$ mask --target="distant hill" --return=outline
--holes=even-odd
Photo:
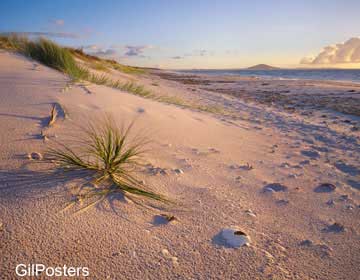
[[[259,64],[251,67],[245,68],[248,70],[270,70],[279,69],[281,68],[271,66],[266,64]]]

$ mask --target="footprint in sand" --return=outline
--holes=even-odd
[[[347,182],[351,187],[356,189],[360,191],[360,181],[350,180],[347,181]]]
[[[153,225],[157,226],[166,225],[172,222],[175,222],[179,220],[175,217],[175,216],[167,214],[162,214],[154,216],[152,223]]]
[[[320,157],[320,153],[316,151],[312,150],[303,150],[302,149],[301,154],[312,159],[319,159]]]
[[[213,237],[212,242],[213,244],[227,248],[239,248],[243,246],[249,246],[251,241],[250,242],[250,237],[243,231],[236,227],[231,227],[233,228],[226,228],[222,230],[216,235]]]
[[[344,173],[354,176],[356,176],[360,174],[360,170],[356,167],[354,165],[346,164],[346,163],[342,161],[339,161],[334,164],[337,169]]]
[[[288,187],[279,183],[273,183],[269,184],[268,183],[265,187],[264,185],[263,192],[284,192],[288,190]]]
[[[336,222],[332,224],[327,226],[327,227],[323,229],[323,232],[329,232],[336,233],[340,233],[345,231],[345,227],[341,224]]]
[[[330,183],[325,183],[321,184],[314,189],[314,192],[319,193],[327,193],[335,191],[336,187],[336,186]]]
[[[333,251],[330,247],[324,244],[317,244],[312,241],[312,240],[307,239],[302,241],[298,244],[303,248],[310,249],[312,252],[320,256],[321,257],[328,257],[330,256],[332,251]]]

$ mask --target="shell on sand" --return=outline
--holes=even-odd
[[[223,229],[221,232],[221,237],[226,244],[230,247],[237,248],[248,245],[250,242],[250,237],[245,233],[241,230],[237,228],[226,228],[228,229]]]

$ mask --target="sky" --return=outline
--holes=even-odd
[[[63,45],[83,48],[86,52],[117,60],[130,65],[178,69],[221,68],[241,68],[263,63],[281,67],[333,67],[360,68],[360,0],[337,1],[329,0],[298,1],[294,0],[224,0],[220,1],[210,0],[121,0],[64,0],[60,1],[30,0],[0,0],[0,33],[17,32],[26,34],[31,37],[46,36]]]

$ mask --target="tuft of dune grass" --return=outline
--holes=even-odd
[[[99,123],[90,123],[87,127],[82,130],[82,134],[77,141],[70,145],[61,145],[57,148],[52,148],[47,151],[47,159],[61,167],[66,171],[71,171],[84,172],[84,177],[89,178],[90,173],[91,182],[95,187],[78,194],[77,201],[82,201],[87,199],[92,202],[87,204],[85,207],[91,206],[101,201],[109,195],[117,193],[121,193],[131,199],[141,197],[164,202],[169,202],[163,196],[150,190],[134,177],[135,171],[141,166],[145,151],[145,147],[148,142],[145,138],[138,136],[130,137],[130,133],[133,125],[118,127],[110,117]]]

